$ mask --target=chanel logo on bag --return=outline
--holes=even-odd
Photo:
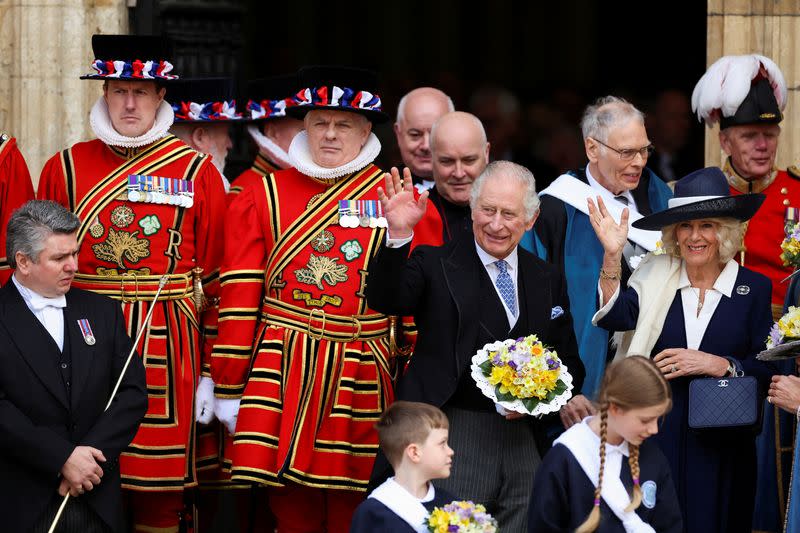
[[[728,385],[728,380],[724,379],[722,379],[718,381],[718,386],[721,387],[727,387]]]

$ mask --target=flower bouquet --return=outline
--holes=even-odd
[[[487,344],[472,357],[471,374],[482,393],[506,410],[538,416],[557,411],[572,397],[572,377],[558,357],[556,352],[544,346],[535,334],[523,338],[506,340]]]
[[[781,243],[781,248],[782,252],[780,256],[784,266],[791,266],[796,271],[800,266],[800,223],[786,225],[786,236]]]
[[[487,512],[484,506],[470,501],[455,501],[440,508],[435,508],[428,517],[427,526],[429,531],[435,533],[495,533],[498,529],[497,521]]]
[[[757,355],[757,359],[766,361],[787,359],[800,356],[800,308],[796,307],[789,307],[788,312],[779,319],[773,326],[766,341],[766,349]]]

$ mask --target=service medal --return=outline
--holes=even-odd
[[[94,336],[90,325],[88,319],[80,319],[76,322],[78,322],[79,327],[84,339],[85,343],[90,346],[96,344],[96,340]]]

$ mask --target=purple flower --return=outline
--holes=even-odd
[[[502,360],[498,352],[492,358],[491,360],[493,365],[496,366],[502,366]]]
[[[783,336],[780,331],[778,323],[774,323],[772,327],[769,334],[771,341],[772,339],[773,346],[777,346],[783,343]]]
[[[459,525],[449,525],[448,527],[448,531],[451,532],[457,533],[459,530]]]
[[[546,361],[549,370],[554,370],[560,368],[560,362],[549,357]]]
[[[515,372],[518,368],[518,367],[517,363],[513,360],[512,360],[508,362],[508,366],[514,370]]]

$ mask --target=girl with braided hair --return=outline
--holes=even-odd
[[[658,421],[670,410],[672,403],[671,389],[654,363],[645,357],[635,356],[616,361],[607,368],[597,398],[598,416],[587,418],[569,429],[557,439],[537,472],[529,509],[529,533],[574,531],[578,533],[655,532],[680,533],[683,529],[681,515],[667,460],[657,446],[645,440],[658,432]]]

